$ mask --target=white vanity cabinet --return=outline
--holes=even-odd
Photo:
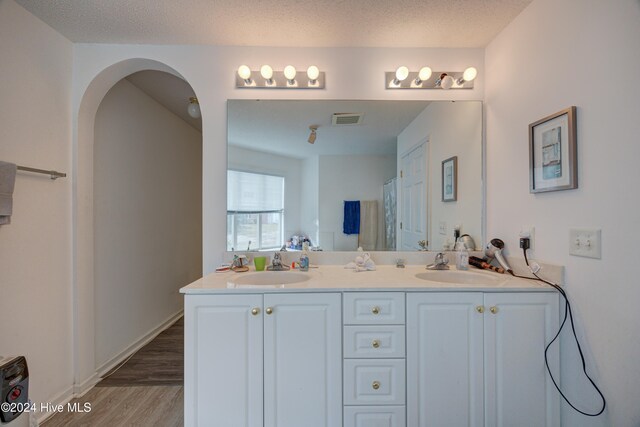
[[[185,426],[274,427],[333,427],[342,424],[342,406],[341,295],[337,293],[273,293],[267,294],[205,295],[187,295],[185,301]]]
[[[557,293],[537,290],[496,291],[481,289],[476,291],[393,289],[386,290],[265,291],[226,294],[223,289],[210,293],[188,293],[185,297],[185,426],[264,427],[428,427],[560,426],[560,398],[545,368],[544,350],[557,331],[559,324],[559,298]],[[554,345],[549,352],[549,362],[555,376],[559,377],[559,345]]]
[[[545,292],[484,293],[480,292],[416,292],[407,294],[407,425],[414,427],[445,426],[556,426],[560,424],[559,397],[546,371],[543,351],[557,331],[559,324],[558,294]],[[559,359],[558,345],[549,350],[550,365],[558,376]]]

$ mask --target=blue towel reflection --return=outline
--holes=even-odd
[[[348,235],[355,234],[359,234],[360,226],[360,201],[344,201],[344,214],[343,229],[343,233]]]

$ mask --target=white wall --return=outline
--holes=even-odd
[[[227,147],[228,153],[228,165],[229,169],[248,172],[260,173],[284,177],[285,181],[285,199],[284,206],[285,214],[284,218],[285,222],[284,237],[286,241],[290,236],[301,232],[301,160],[296,158],[268,153],[230,145]]]
[[[0,349],[0,355],[26,355],[30,371],[31,399],[36,402],[45,401],[69,393],[73,377],[72,362],[71,237],[71,97],[72,43],[10,0],[0,1],[0,133],[0,159],[25,166],[56,170],[67,173],[69,177],[51,181],[48,176],[18,172],[13,199],[13,214],[11,224],[0,226]]]
[[[343,232],[344,200],[378,201],[378,235],[376,249],[383,249],[385,232],[384,225],[383,186],[386,181],[396,176],[396,160],[395,155],[381,156],[368,155],[360,156],[319,156],[319,231],[321,236],[327,236],[333,233],[333,250],[344,251],[356,250],[358,246],[358,235],[345,235]],[[328,249],[327,244],[321,240],[320,245]]]
[[[96,116],[95,127],[94,166],[95,323],[96,367],[100,367],[118,356],[132,344],[182,309],[182,296],[178,293],[179,288],[200,277],[202,269],[202,205],[201,200],[202,138],[199,132],[126,80],[121,80],[108,93],[101,103]]]
[[[428,191],[427,210],[430,216],[428,236],[431,250],[440,250],[443,246],[445,239],[453,240],[454,226],[461,224],[461,234],[469,234],[475,241],[477,247],[482,247],[482,196],[482,102],[432,102],[426,108],[398,137],[398,166],[400,170],[402,156],[425,139],[429,138],[427,145],[427,183]],[[449,202],[442,202],[442,161],[454,156],[458,156],[458,177],[457,201]],[[446,235],[440,234],[439,225],[441,221],[446,222]]]
[[[319,160],[318,156],[305,158],[302,162],[301,209],[301,230],[310,237],[313,246],[319,245]]]
[[[589,371],[608,399],[608,412],[596,419],[588,419],[563,405],[563,426],[640,426],[640,370],[638,362],[640,355],[640,289],[636,277],[638,251],[635,236],[640,226],[640,200],[638,196],[640,147],[637,140],[640,133],[640,87],[635,81],[640,72],[640,3],[636,0],[601,1],[597,0],[535,0],[486,48],[487,206],[487,234],[504,239],[511,254],[518,256],[518,233],[522,225],[535,225],[535,244],[534,257],[566,266],[566,287],[573,304],[577,330],[583,346]],[[529,193],[528,124],[571,105],[577,106],[579,189],[535,195]],[[580,361],[567,333],[563,335],[562,358],[562,385],[572,400],[583,410],[599,409],[599,400],[579,371]],[[569,256],[569,227],[602,228],[602,260]]]

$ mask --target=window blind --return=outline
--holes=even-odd
[[[229,170],[227,180],[228,185],[227,198],[227,212],[255,212],[282,211],[284,208],[284,177]]]

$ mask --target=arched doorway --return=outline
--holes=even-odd
[[[95,200],[94,187],[95,177],[94,158],[96,114],[101,103],[111,88],[124,78],[134,73],[145,70],[153,70],[168,73],[185,80],[176,70],[158,61],[139,58],[134,58],[122,61],[107,67],[95,76],[82,95],[74,125],[73,180],[73,214],[74,234],[73,243],[74,281],[73,285],[74,375],[74,394],[81,394],[98,381],[96,349],[95,258]],[[122,354],[137,349],[133,346],[123,350]]]

